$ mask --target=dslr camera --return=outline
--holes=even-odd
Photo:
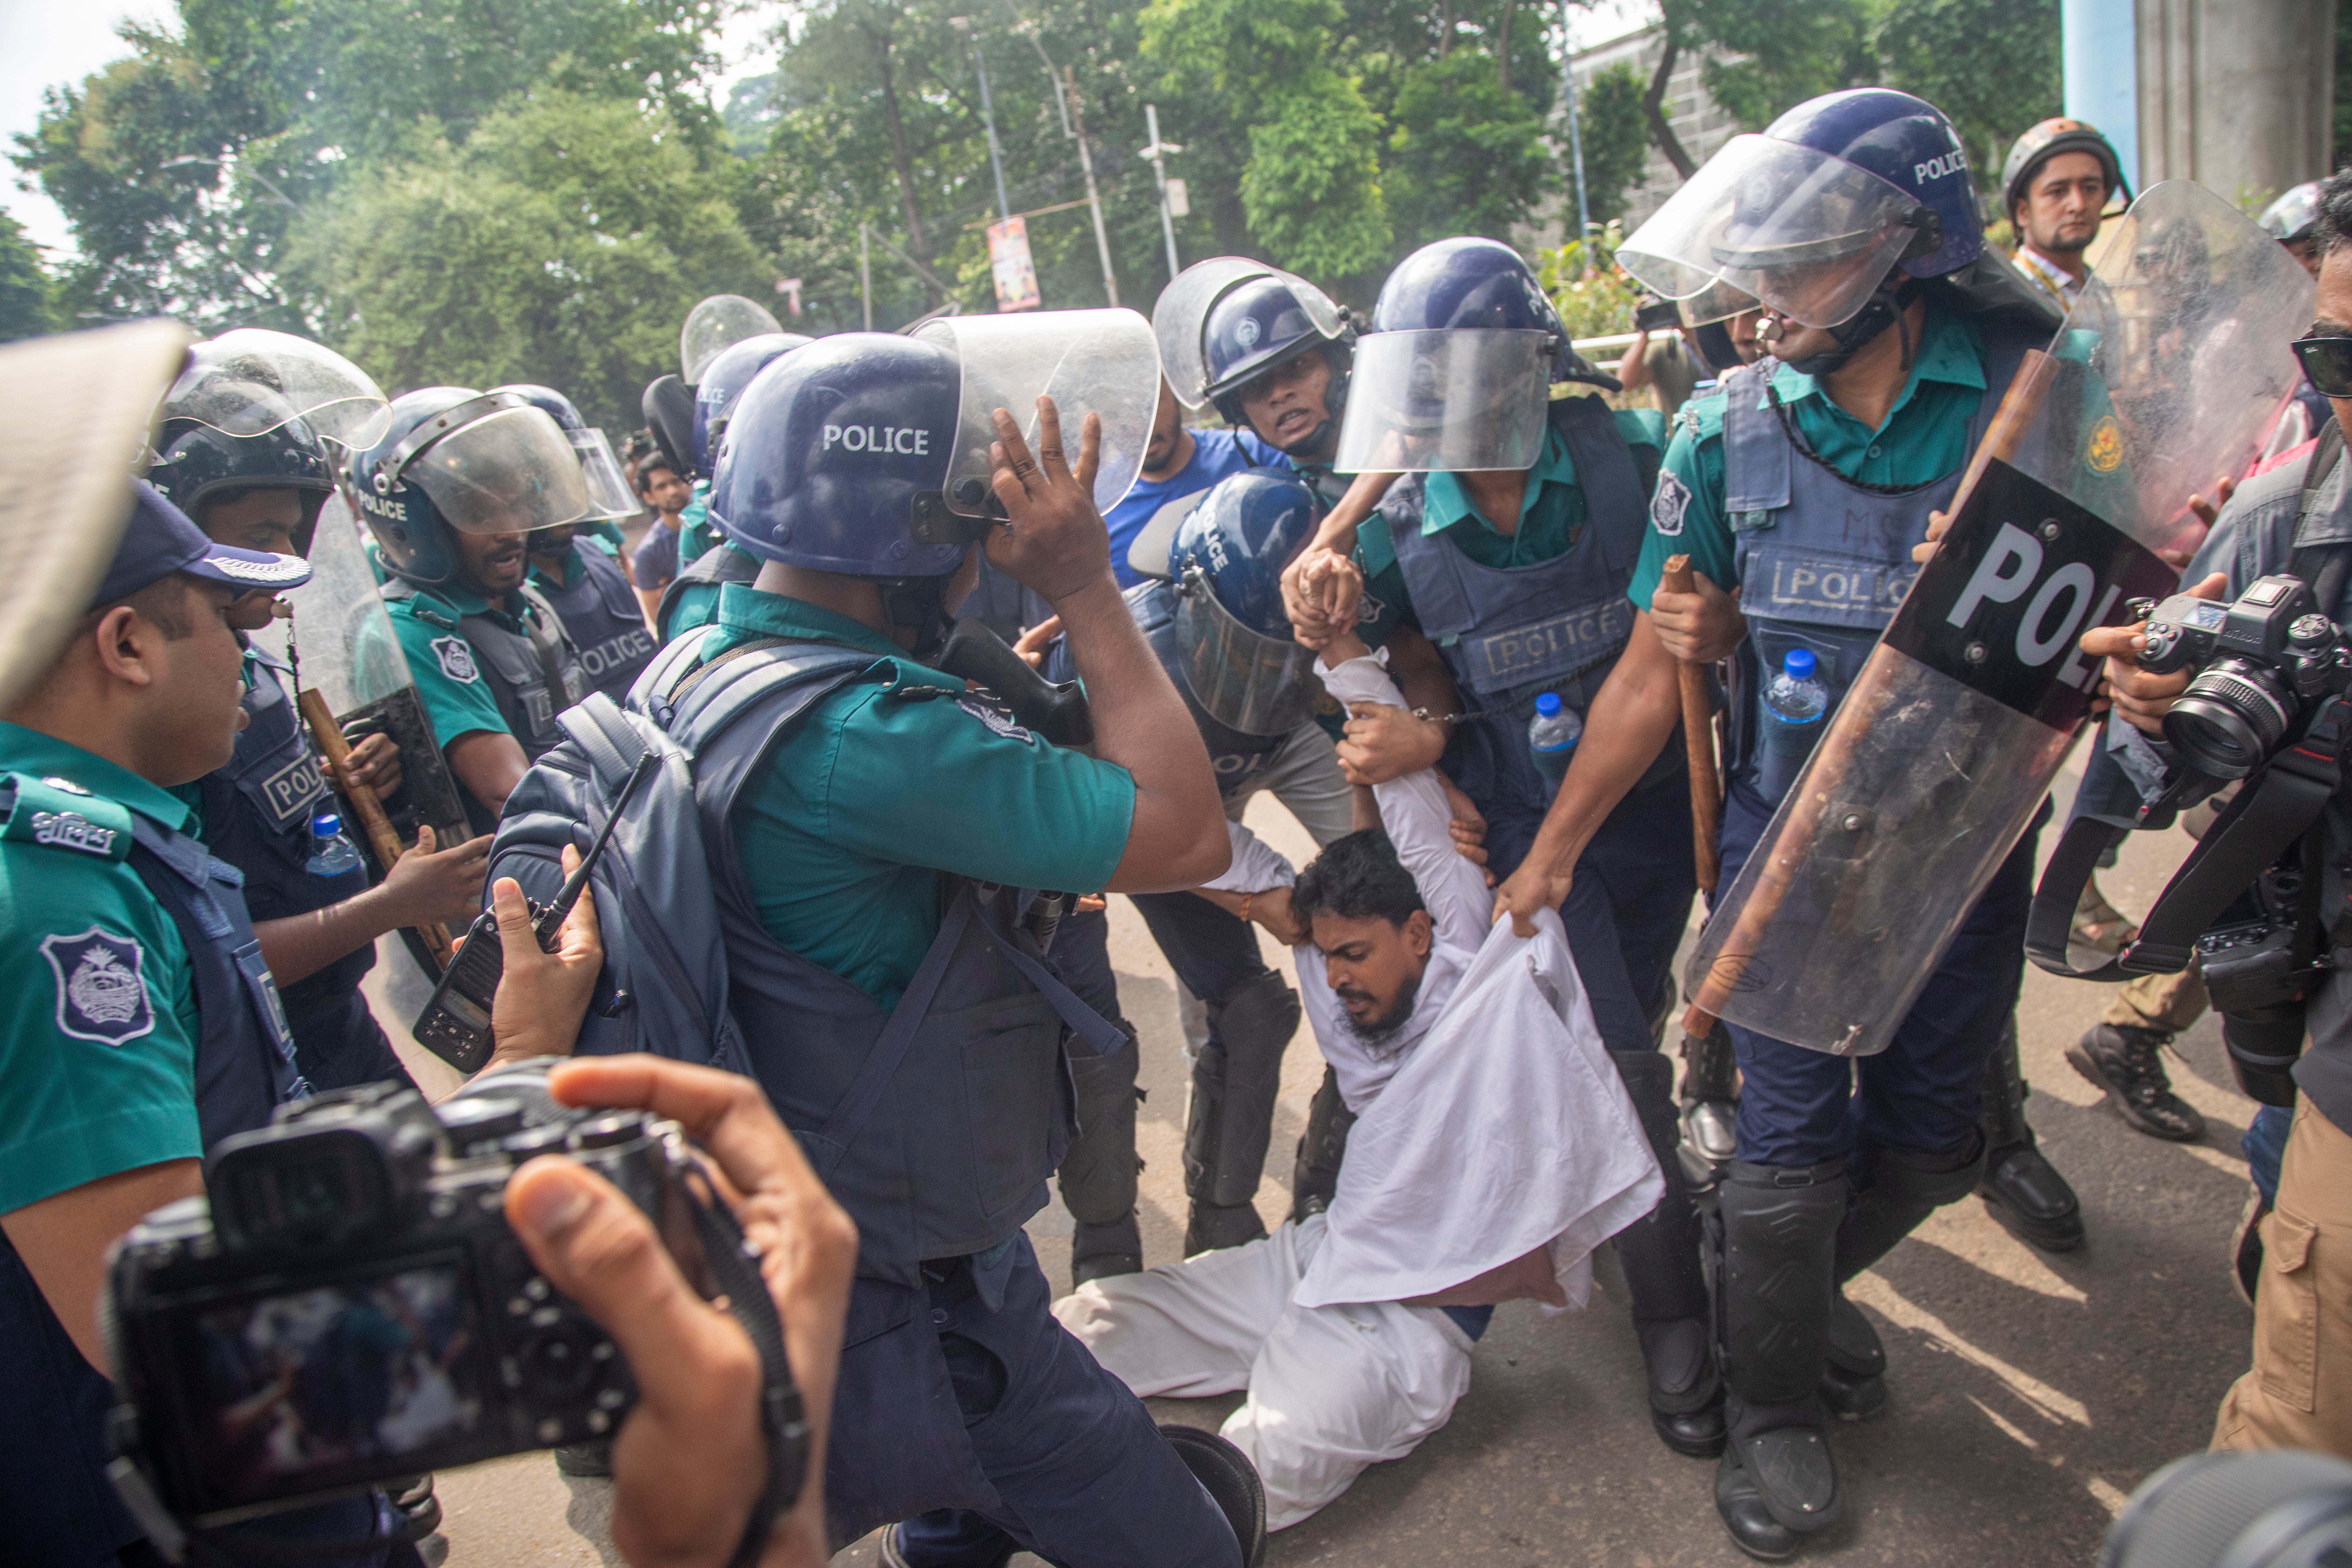
[[[604,1176],[652,1216],[692,1280],[709,1291],[696,1207],[717,1204],[675,1124],[643,1113],[562,1107],[548,1093],[545,1065],[522,1065],[483,1077],[436,1108],[406,1086],[380,1082],[280,1107],[271,1126],[224,1141],[206,1160],[207,1194],[155,1210],[129,1232],[110,1261],[104,1330],[124,1405],[113,1414],[114,1478],[137,1516],[208,1528],[422,1472],[612,1435],[636,1398],[629,1369],[611,1338],[539,1273],[504,1218],[504,1188],[514,1171],[538,1153],[563,1152]]]
[[[2307,712],[2327,698],[2352,692],[2352,656],[2337,626],[2322,613],[2311,588],[2297,577],[2281,574],[2259,578],[2232,604],[2225,605],[2181,594],[2168,597],[2147,615],[2146,645],[2137,657],[2142,667],[2160,675],[2194,668],[2198,672],[2163,721],[2166,739],[2200,772],[2218,780],[2242,779],[2273,755],[2300,729]]]

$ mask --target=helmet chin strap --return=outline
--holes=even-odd
[[[1900,334],[1902,368],[1906,376],[1914,363],[1916,349],[1910,339],[1904,311],[1919,292],[1917,282],[1896,270],[1883,281],[1860,310],[1845,321],[1826,329],[1836,347],[1801,359],[1783,361],[1801,374],[1819,376],[1835,373],[1892,326]],[[1784,319],[1769,308],[1759,330],[1759,339],[1775,344],[1787,330]]]

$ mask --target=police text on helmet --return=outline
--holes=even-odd
[[[848,451],[866,451],[919,455],[928,455],[930,430],[911,427],[890,427],[854,425],[845,426],[828,424],[824,426],[823,448],[828,451],[837,443]]]

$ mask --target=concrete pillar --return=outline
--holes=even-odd
[[[2138,163],[2142,184],[2168,178],[2191,178],[2252,212],[2292,185],[2330,174],[2336,0],[2137,0]]]
[[[2116,150],[2128,183],[2136,193],[2139,185],[2137,55],[2135,42],[2139,0],[2063,0],[2062,25],[2064,115],[2097,127]]]

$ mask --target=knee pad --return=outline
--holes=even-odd
[[[1357,1117],[1347,1109],[1337,1084],[1336,1073],[1328,1067],[1322,1083],[1310,1104],[1307,1127],[1299,1141],[1294,1167],[1292,1219],[1300,1220],[1328,1208],[1335,1196],[1349,1131]]]
[[[1064,1204],[1081,1225],[1108,1226],[1130,1215],[1136,1206],[1140,1160],[1137,1152],[1137,1123],[1139,1091],[1135,1082],[1136,1053],[1132,1047],[1108,1058],[1074,1052],[1070,1060],[1076,1093],[1078,1128],[1059,1167],[1058,1181]]]
[[[1266,971],[1245,981],[1207,1010],[1214,1038],[1195,1064],[1185,1146],[1186,1189],[1190,1198],[1220,1207],[1248,1204],[1256,1191],[1270,1142],[1272,1117],[1279,1091],[1281,1058],[1299,1022],[1302,1009],[1296,993],[1276,973]]]
[[[1263,1482],[1244,1452],[1223,1436],[1202,1429],[1165,1424],[1159,1426],[1164,1439],[1208,1494],[1234,1532],[1244,1568],[1260,1568],[1265,1552],[1267,1508]]]
[[[1840,1226],[1845,1216],[1849,1192],[1842,1160],[1809,1168],[1780,1168],[1735,1161],[1718,1191],[1721,1244],[1718,1277],[1727,1381],[1745,1403],[1760,1405],[1790,1404],[1812,1398],[1823,1369],[1835,1297],[1833,1271]]]

